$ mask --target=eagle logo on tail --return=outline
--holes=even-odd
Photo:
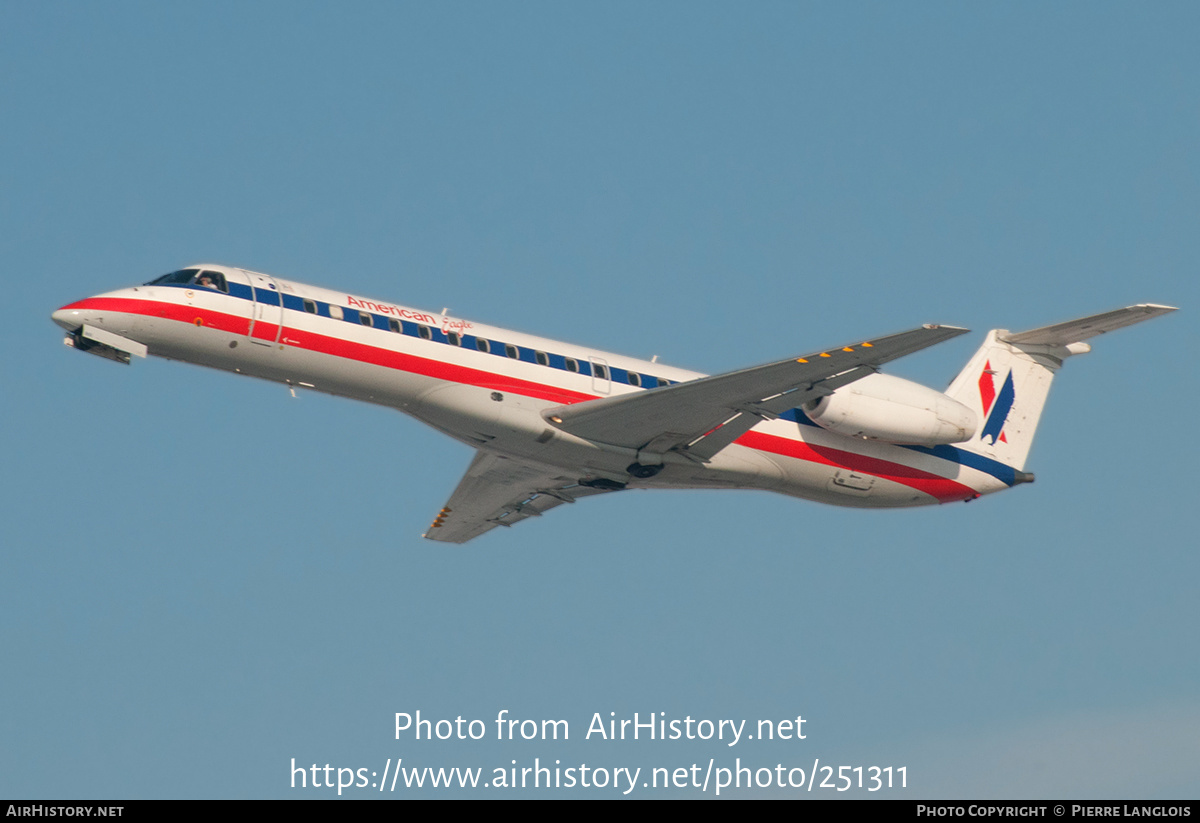
[[[1005,423],[1015,400],[1015,391],[1011,368],[998,394],[995,387],[994,377],[996,373],[988,360],[978,382],[983,411],[986,416],[986,422],[980,435],[981,442],[990,436],[993,445],[998,441],[1008,443],[1003,430]]]

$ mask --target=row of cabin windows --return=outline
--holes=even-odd
[[[670,385],[672,381],[659,377],[644,376],[635,372],[626,372],[628,384],[637,387],[662,387]],[[610,379],[606,365],[592,362],[593,377],[604,380]],[[475,346],[481,353],[491,353],[493,341],[480,337],[475,337]],[[375,327],[374,314],[358,310],[358,321],[362,326]],[[460,348],[463,344],[462,336],[458,332],[448,331],[444,333],[448,344]],[[520,350],[516,345],[495,343],[503,346],[505,355],[511,359],[520,359]],[[422,324],[415,324],[418,332],[418,336],[425,340],[433,340],[433,333],[430,327]],[[565,370],[574,373],[580,373],[580,367],[575,358],[564,357]],[[549,354],[541,351],[534,351],[535,362],[543,366],[551,366]],[[311,314],[319,314],[318,305],[313,299],[303,299],[304,311]],[[341,320],[345,318],[341,307],[334,304],[328,304],[330,318]],[[387,318],[389,329],[395,333],[404,333],[401,321],[394,318]]]
[[[185,269],[158,278],[147,285],[165,285],[206,288],[229,293],[229,287],[223,274],[215,271],[195,269]],[[504,344],[477,337],[474,346],[482,353],[492,353],[494,344],[496,348],[495,353],[500,354],[500,345],[508,358],[520,360],[521,356],[519,347],[511,344]],[[670,385],[672,381],[662,378],[626,371],[626,383],[636,387],[660,387]],[[342,307],[335,304],[319,304],[325,306],[331,319],[355,321],[346,317]],[[460,347],[464,344],[463,337],[457,331],[440,332],[450,346]],[[367,312],[357,310],[357,322],[366,327],[376,327],[375,316]],[[602,364],[591,363],[591,373],[598,378],[606,381],[610,377],[608,368]],[[317,301],[306,298],[302,300],[304,312],[320,316],[320,307]],[[550,355],[541,351],[533,351],[534,359],[538,365],[559,368],[551,363]],[[412,323],[416,328],[418,336],[425,340],[434,340],[434,332],[429,326]],[[572,358],[563,357],[564,369],[573,373],[581,373],[579,361]],[[395,333],[405,334],[402,322],[395,318],[386,318],[390,330]],[[284,296],[283,303],[294,299]]]

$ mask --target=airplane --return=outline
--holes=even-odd
[[[177,270],[140,285],[105,293],[63,306],[52,314],[70,347],[122,363],[152,355],[255,377],[395,408],[477,449],[465,475],[423,536],[438,542],[464,543],[500,525],[506,527],[586,497],[633,489],[758,489],[849,507],[902,507],[970,500],[1035,480],[1024,467],[1052,379],[1067,358],[1090,351],[1089,338],[1176,310],[1164,305],[1141,304],[1018,333],[995,328],[944,393],[880,371],[881,365],[968,332],[955,326],[927,325],[714,376],[489,326],[448,315],[319,288],[240,268],[204,263]]]

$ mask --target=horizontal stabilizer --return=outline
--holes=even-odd
[[[1174,311],[1177,308],[1156,304],[1140,304],[1018,333],[1001,334],[1000,339],[1008,343],[1029,345],[1068,346],[1073,343],[1082,342],[1092,337],[1112,331]]]

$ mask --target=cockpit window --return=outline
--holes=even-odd
[[[209,270],[202,270],[197,278],[196,283],[197,287],[213,289],[224,293],[228,293],[228,287],[224,275],[218,272]]]
[[[194,278],[199,274],[199,270],[195,269],[183,269],[160,277],[146,284],[147,285],[172,285],[170,284],[185,285],[191,283]]]
[[[204,288],[228,293],[228,286],[224,275],[219,272],[209,270],[183,269],[162,276],[145,285],[192,285],[198,288]]]

